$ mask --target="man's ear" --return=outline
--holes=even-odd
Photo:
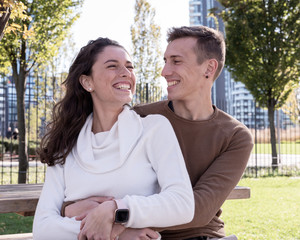
[[[79,78],[80,83],[82,86],[86,91],[90,92],[94,91],[94,88],[93,83],[90,77],[86,75],[81,75]]]
[[[214,76],[216,71],[218,67],[218,63],[216,59],[209,59],[208,62],[206,72],[205,71],[206,76],[210,77],[209,78]]]

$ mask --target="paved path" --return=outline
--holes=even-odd
[[[270,167],[272,164],[272,155],[270,154],[251,154],[249,161],[247,166],[252,166],[250,167],[256,166],[256,161],[258,167]],[[279,166],[296,166],[300,168],[300,155],[288,154],[281,154],[278,161],[279,162]]]

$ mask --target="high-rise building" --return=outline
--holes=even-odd
[[[189,6],[190,26],[197,26],[201,25],[210,27],[216,29],[225,33],[224,23],[220,18],[216,23],[215,18],[209,16],[209,9],[216,8],[221,9],[222,7],[218,1],[212,0],[189,0]],[[221,109],[227,112],[231,112],[231,108],[230,104],[231,98],[231,90],[230,83],[231,85],[230,78],[231,80],[230,73],[224,68],[220,75],[217,80],[216,80],[212,89],[212,99],[213,103],[217,105]]]
[[[256,107],[253,97],[241,82],[235,82],[232,78],[230,73],[225,67],[221,74],[215,82],[212,91],[212,100],[214,104],[251,128],[255,126],[267,126],[262,124],[268,124],[266,120],[267,116],[266,111]],[[190,26],[197,26],[201,25],[210,27],[221,31],[225,36],[225,27],[221,18],[217,18],[217,23],[214,17],[210,16],[210,9],[223,9],[222,5],[217,0],[189,0],[189,6]]]

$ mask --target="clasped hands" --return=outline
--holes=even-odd
[[[80,200],[70,205],[65,208],[65,216],[70,218],[76,216],[75,220],[81,221],[80,232],[78,236],[78,240],[117,240],[147,240],[156,239],[159,237],[158,233],[153,230],[149,228],[138,229],[126,228],[122,225],[118,224],[114,224],[114,213],[117,207],[115,201],[113,201],[113,197],[91,197],[86,199]]]

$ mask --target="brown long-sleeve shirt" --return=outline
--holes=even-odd
[[[171,122],[179,142],[194,191],[195,203],[195,213],[194,218],[190,223],[178,226],[171,227],[161,232],[163,240],[180,240],[198,236],[221,237],[225,237],[224,223],[219,217],[221,213],[220,208],[232,190],[238,183],[246,167],[253,145],[252,137],[247,127],[226,113],[214,106],[214,112],[210,119],[202,121],[194,121],[185,119],[180,117],[173,112],[168,105],[169,101],[163,101],[155,103],[135,106],[134,110],[143,117],[150,114],[159,114],[163,115]]]

